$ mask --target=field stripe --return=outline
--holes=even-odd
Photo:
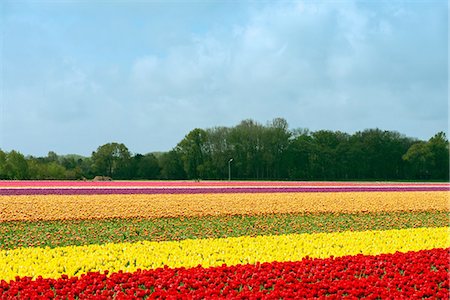
[[[328,296],[334,298],[362,297],[388,299],[419,299],[433,297],[440,299],[449,299],[448,274],[449,249],[433,249],[414,252],[387,254],[372,256],[363,255],[321,259],[306,259],[296,262],[278,262],[249,265],[204,268],[200,267],[188,268],[170,268],[114,273],[93,272],[79,277],[48,278],[35,280],[25,277],[7,282],[0,282],[0,298],[5,299],[21,298],[30,299],[41,297],[51,298],[60,297],[64,299],[75,297],[82,299],[96,297],[104,299],[130,298],[134,296],[139,299],[149,296],[153,298],[178,298],[201,299],[210,297],[231,298],[259,299],[292,298],[316,298]]]
[[[0,196],[0,222],[13,221],[29,221],[71,219],[137,218],[183,217],[194,216],[223,215],[255,215],[279,213],[307,213],[342,212],[346,213],[396,211],[426,211],[430,210],[449,211],[449,192],[369,192],[325,193],[272,193],[198,194],[124,195],[39,195],[17,196]]]
[[[340,187],[326,186],[328,187],[163,187],[165,188],[157,187],[144,188],[136,187],[128,188],[130,187],[87,188],[83,187],[73,188],[4,188],[0,189],[0,196],[17,195],[99,195],[118,194],[122,195],[135,194],[204,194],[245,193],[249,194],[254,193],[316,193],[331,192],[335,193],[352,192],[400,192],[423,191],[450,191],[449,187],[441,186],[409,186],[403,187],[381,186]]]
[[[381,187],[386,186],[400,187],[413,186],[441,186],[450,187],[450,183],[446,182],[365,182],[319,181],[182,181],[120,181],[75,181],[53,180],[0,180],[0,188],[17,187],[41,187],[45,188],[58,187],[144,187],[300,187],[305,186],[316,187],[343,186],[341,187],[364,186],[377,186]]]
[[[326,258],[332,256],[336,257],[361,254],[372,255],[450,247],[450,228],[446,227],[438,228],[420,228],[396,230],[330,233],[304,234],[297,234],[274,236],[242,237],[219,239],[204,239],[177,241],[124,243],[82,246],[75,246],[52,248],[21,248],[13,250],[0,250],[0,279],[8,280],[20,276],[59,278],[63,273],[70,276],[84,274],[88,272],[108,270],[114,272],[121,270],[128,272],[132,272],[138,269],[154,269],[166,265],[170,267],[193,267],[200,264],[204,267],[219,266],[223,264],[234,265],[260,262],[287,261],[300,261],[303,257]]]
[[[0,223],[0,249],[12,249],[22,247],[57,247],[75,245],[81,245],[146,241],[160,241],[211,238],[220,238],[246,236],[331,232],[377,230],[400,229],[423,227],[443,227],[448,225],[450,214],[445,211],[429,211],[403,212],[360,213],[350,214],[326,213],[246,215],[231,215],[195,217],[139,219],[66,220],[56,221],[17,221]]]

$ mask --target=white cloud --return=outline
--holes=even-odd
[[[75,51],[71,57],[63,54],[69,47],[61,47],[63,53],[52,52],[53,59],[45,58],[45,68],[40,67],[32,74],[42,74],[41,78],[28,77],[22,83],[11,70],[6,82],[15,82],[6,88],[6,95],[12,99],[7,103],[8,117],[6,122],[11,148],[21,144],[24,149],[36,149],[37,140],[46,141],[79,131],[84,132],[88,146],[66,140],[57,152],[77,152],[87,154],[100,144],[112,140],[123,142],[136,152],[171,149],[190,130],[196,127],[231,126],[248,117],[263,122],[278,116],[285,117],[292,127],[354,131],[372,127],[392,129],[414,136],[427,138],[447,125],[447,52],[441,48],[448,33],[442,28],[448,25],[438,7],[429,7],[420,3],[410,6],[402,4],[354,2],[322,2],[296,1],[252,6],[248,18],[241,22],[219,23],[208,29],[170,31],[171,38],[162,45],[152,43],[156,26],[164,30],[164,22],[171,22],[171,28],[177,29],[177,20],[158,19],[159,24],[147,25],[149,32],[142,30],[132,39],[133,32],[126,32],[126,40],[144,41],[145,48],[124,53],[117,61],[103,62],[102,52],[77,56]],[[14,59],[7,70],[20,67]]]
[[[277,5],[254,11],[252,16],[245,26],[234,27],[228,35],[215,36],[213,31],[206,37],[198,37],[186,46],[171,48],[167,57],[137,59],[138,74],[145,73],[147,80],[135,79],[138,87],[147,86],[147,90],[139,88],[150,96],[165,101],[171,112],[182,111],[197,117],[191,118],[184,114],[185,126],[192,129],[200,123],[211,126],[227,123],[232,114],[234,122],[249,117],[262,120],[284,115],[295,126],[312,126],[332,129],[342,127],[352,131],[366,127],[398,124],[397,114],[402,114],[406,118],[421,118],[416,114],[424,113],[417,110],[415,116],[408,115],[413,100],[409,89],[412,84],[419,95],[426,95],[431,86],[423,85],[424,75],[416,73],[425,71],[420,64],[424,57],[418,57],[410,47],[417,44],[414,36],[407,33],[399,17],[382,11],[375,13],[350,2],[344,4],[297,2],[281,6]],[[442,106],[442,95],[436,94],[434,100]],[[405,122],[404,129],[413,126],[412,122]],[[198,116],[205,116],[207,120],[198,121]],[[406,74],[410,69],[417,74]],[[396,43],[396,39],[402,40],[402,44]],[[156,85],[160,90],[151,89]],[[195,105],[190,109],[186,104]],[[425,103],[415,103],[425,107]],[[397,22],[398,29],[392,23]],[[169,109],[163,105],[160,109]]]

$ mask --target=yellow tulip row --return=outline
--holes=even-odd
[[[24,221],[71,219],[129,218],[136,217],[149,218],[191,216],[222,215],[237,215],[242,214],[255,215],[271,213],[301,213],[342,212],[352,213],[361,212],[402,211],[449,210],[449,193],[444,191],[432,192],[347,192],[335,193],[331,192],[309,193],[263,193],[187,194],[172,194],[146,195],[142,194],[124,195],[40,195],[18,196],[0,196],[0,222],[19,220]]]
[[[24,276],[56,278],[63,274],[71,275],[79,275],[92,271],[101,271],[108,270],[112,272],[121,270],[132,272],[139,268],[144,269],[153,269],[166,265],[170,267],[193,267],[200,264],[205,267],[214,266],[219,266],[223,264],[232,265],[261,262],[284,261],[297,261],[307,256],[321,258],[360,254],[373,255],[388,253],[414,251],[450,247],[450,228],[446,227],[439,228],[420,228],[396,230],[330,233],[304,234],[297,234],[274,236],[243,237],[216,239],[204,239],[177,241],[124,243],[82,246],[71,246],[55,248],[22,248],[0,251],[0,279],[12,279],[16,276]]]

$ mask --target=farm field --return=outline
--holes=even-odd
[[[337,299],[345,297],[390,298],[449,298],[450,225],[449,183],[335,182],[166,181],[112,181],[108,182],[68,181],[0,181],[0,299],[19,298],[101,299],[182,298],[222,298],[269,299],[314,297]]]

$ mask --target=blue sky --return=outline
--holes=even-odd
[[[276,117],[284,117],[292,128],[300,128],[338,130],[351,133],[369,128],[398,131],[408,136],[426,140],[439,131],[448,131],[448,3],[443,1],[182,1],[13,1],[1,1],[0,148],[7,151],[15,149],[27,155],[46,155],[50,150],[62,154],[76,153],[89,156],[100,145],[110,142],[123,142],[134,154],[171,150],[191,129],[238,125],[241,120],[250,118],[264,124]]]

